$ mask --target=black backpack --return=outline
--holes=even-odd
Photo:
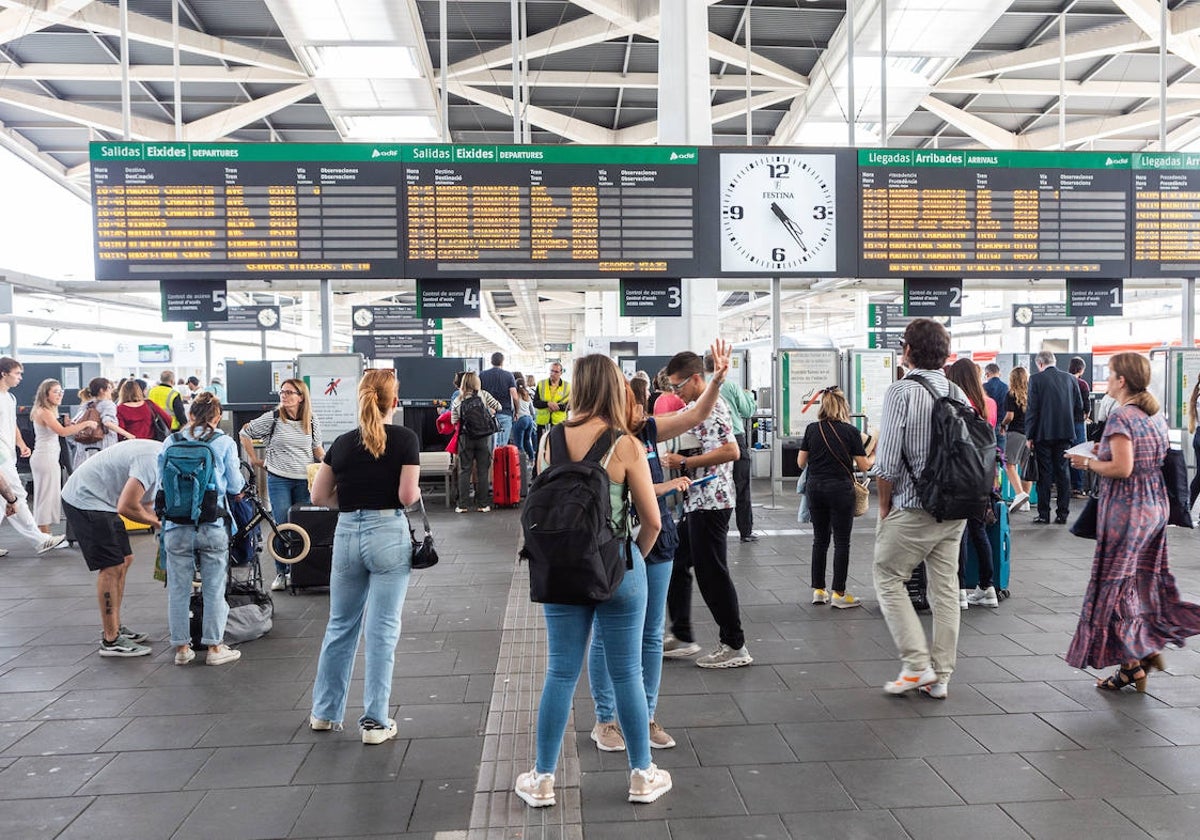
[[[924,469],[919,477],[914,474],[907,457],[902,454],[902,459],[912,478],[923,509],[940,521],[983,517],[990,504],[995,478],[997,454],[994,428],[966,402],[950,396],[939,396],[933,387],[920,376],[911,376],[934,398],[929,453]]]
[[[581,461],[568,461],[564,426],[556,424],[549,433],[549,464],[532,482],[521,515],[524,543],[520,553],[529,563],[531,601],[543,603],[577,605],[597,604],[609,600],[619,587],[626,569],[632,567],[632,555],[627,550],[627,560],[622,562],[621,545],[628,537],[613,530],[609,475],[600,462],[622,433],[602,434]]]
[[[499,429],[499,425],[480,396],[476,395],[462,399],[459,408],[459,415],[462,432],[470,439],[480,439],[496,433]]]

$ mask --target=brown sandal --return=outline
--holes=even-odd
[[[1097,681],[1097,688],[1105,690],[1118,691],[1130,685],[1135,685],[1137,692],[1142,693],[1146,692],[1147,678],[1147,672],[1140,662],[1137,666],[1129,668],[1123,666],[1119,667],[1116,673],[1104,679]]]
[[[1141,660],[1142,667],[1147,670],[1147,674],[1151,670],[1165,671],[1165,661],[1161,652],[1157,652]]]

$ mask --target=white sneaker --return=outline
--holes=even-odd
[[[270,586],[270,591],[284,591],[287,587],[287,575],[282,573],[276,575]]]
[[[824,589],[813,589],[812,604],[819,605],[829,604],[831,599],[830,593]]]
[[[940,700],[946,699],[948,695],[948,684],[940,681],[919,688],[920,693],[933,699]]]
[[[938,682],[938,676],[931,666],[920,672],[914,672],[903,668],[895,680],[887,683],[883,687],[885,692],[891,694],[899,694]]]
[[[639,803],[652,803],[672,789],[672,780],[669,773],[651,764],[646,770],[633,769],[630,774],[630,784],[628,801]]]
[[[862,606],[862,602],[854,596],[847,592],[839,595],[835,592],[832,596],[831,603],[834,608],[845,609]]]
[[[217,666],[238,661],[242,654],[240,650],[233,649],[221,644],[215,648],[210,647],[206,656],[206,665]]]
[[[533,769],[518,776],[514,790],[518,797],[531,807],[537,808],[555,805],[556,801],[553,785],[554,781],[554,775],[550,773],[539,774]]]
[[[1019,512],[1024,507],[1027,511],[1028,507],[1027,503],[1029,498],[1029,494],[1022,491],[1016,494],[1013,499],[1009,504],[1009,510],[1010,514]]]
[[[960,589],[960,593],[959,602],[961,610],[967,610],[969,607],[969,594],[967,589]]]
[[[1020,507],[1019,512],[1027,512],[1031,511],[1030,501],[1026,500]]]
[[[692,656],[700,652],[702,647],[697,643],[693,642],[684,642],[671,634],[667,634],[664,638],[663,645],[663,654],[664,658],[684,658]]]
[[[37,554],[40,555],[65,544],[65,536],[61,535],[57,535],[48,538],[40,544],[37,550]]]
[[[398,726],[393,718],[381,723],[369,718],[362,721],[360,725],[361,739],[362,743],[370,745],[378,745],[395,738],[398,733]]]
[[[977,606],[991,607],[993,608],[998,607],[999,603],[998,597],[994,586],[990,586],[985,590],[976,587],[972,593],[968,594],[967,599],[969,604]]]
[[[187,665],[196,658],[196,653],[190,647],[180,650],[177,649],[174,656],[174,664],[179,665]]]
[[[314,715],[310,714],[309,723],[311,731],[328,731],[343,732],[343,725],[340,721],[336,722],[319,718]]]
[[[699,667],[713,669],[733,668],[751,665],[753,660],[745,646],[735,650],[722,642],[719,647],[711,653],[697,659],[696,663]]]

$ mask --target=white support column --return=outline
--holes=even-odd
[[[1196,336],[1196,314],[1195,310],[1196,306],[1195,292],[1196,288],[1196,277],[1181,279],[1182,298],[1182,331],[1181,342],[1184,348],[1193,348]]]
[[[332,353],[332,338],[334,318],[333,306],[334,308],[332,284],[330,279],[325,278],[320,280],[321,341],[321,352],[327,354]]]
[[[659,44],[659,93],[658,104],[660,145],[710,145],[712,141],[709,58],[708,4],[685,0],[660,0],[661,22]],[[684,296],[682,318],[660,318],[655,322],[656,353],[667,356],[686,349],[702,353],[719,329],[717,281],[714,277],[683,280]]]

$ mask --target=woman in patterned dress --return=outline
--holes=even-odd
[[[1161,651],[1168,644],[1182,645],[1187,637],[1200,634],[1200,605],[1183,602],[1168,567],[1166,530],[1169,508],[1161,467],[1169,445],[1167,427],[1156,398],[1149,393],[1150,367],[1147,359],[1135,353],[1121,353],[1110,359],[1107,391],[1120,405],[1109,414],[1095,457],[1070,455],[1071,465],[1100,475],[1097,517],[1097,541],[1092,572],[1075,635],[1065,660],[1072,666],[1099,668],[1118,665],[1116,673],[1097,682],[1098,689],[1119,690],[1131,684],[1144,693],[1149,669],[1164,667]]]

